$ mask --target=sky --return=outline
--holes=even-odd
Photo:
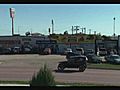
[[[54,33],[60,34],[61,32],[63,35],[64,31],[68,31],[69,34],[73,33],[72,32],[72,26],[80,26],[79,28],[86,28],[87,32],[88,33],[89,33],[89,29],[91,29],[91,33],[94,33],[94,31],[103,35],[113,35],[114,20],[113,19],[115,16],[115,31],[116,35],[120,35],[120,4],[0,4],[0,36],[7,35],[12,35],[12,20],[10,17],[10,13],[9,8],[15,8],[14,27],[14,33],[17,34],[25,35],[25,33],[29,31],[29,32],[36,33],[36,32],[47,35],[49,34],[48,29],[48,28],[52,29],[52,24],[51,22],[53,18],[54,24]],[[82,31],[81,29],[78,32],[78,33]]]

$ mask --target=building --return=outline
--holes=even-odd
[[[49,47],[50,48],[52,49],[53,53],[55,53],[55,49],[57,44],[56,40],[52,40],[47,36],[34,36],[36,35],[32,36],[23,36],[18,35],[14,36],[0,36],[0,47],[7,48],[22,47],[20,48],[27,47],[28,46],[33,48],[36,52],[38,52],[44,49]]]

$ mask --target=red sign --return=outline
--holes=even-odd
[[[13,18],[14,18],[15,10],[14,8],[10,8],[10,17]]]

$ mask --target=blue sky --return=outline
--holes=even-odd
[[[113,20],[114,16],[116,18],[115,23],[115,33],[118,35],[120,35],[120,4],[1,4],[0,7],[0,35],[11,35],[11,20],[10,15],[9,8],[15,8],[14,28],[14,33],[20,33],[21,35],[25,35],[25,32],[29,31],[34,33],[37,32],[48,35],[48,28],[50,28],[52,27],[51,22],[52,18],[54,21],[54,32],[60,34],[58,33],[62,33],[67,30],[69,32],[67,33],[72,33],[71,30],[72,26],[76,26],[77,25],[81,27],[79,28],[86,27],[87,31],[88,34],[90,29],[92,30],[92,34],[95,30],[98,34],[99,32],[103,35],[113,35]],[[79,32],[82,30],[78,31]]]

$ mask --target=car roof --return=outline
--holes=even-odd
[[[21,48],[19,47],[13,47],[16,48]]]
[[[116,54],[112,55],[110,56],[120,56]]]

